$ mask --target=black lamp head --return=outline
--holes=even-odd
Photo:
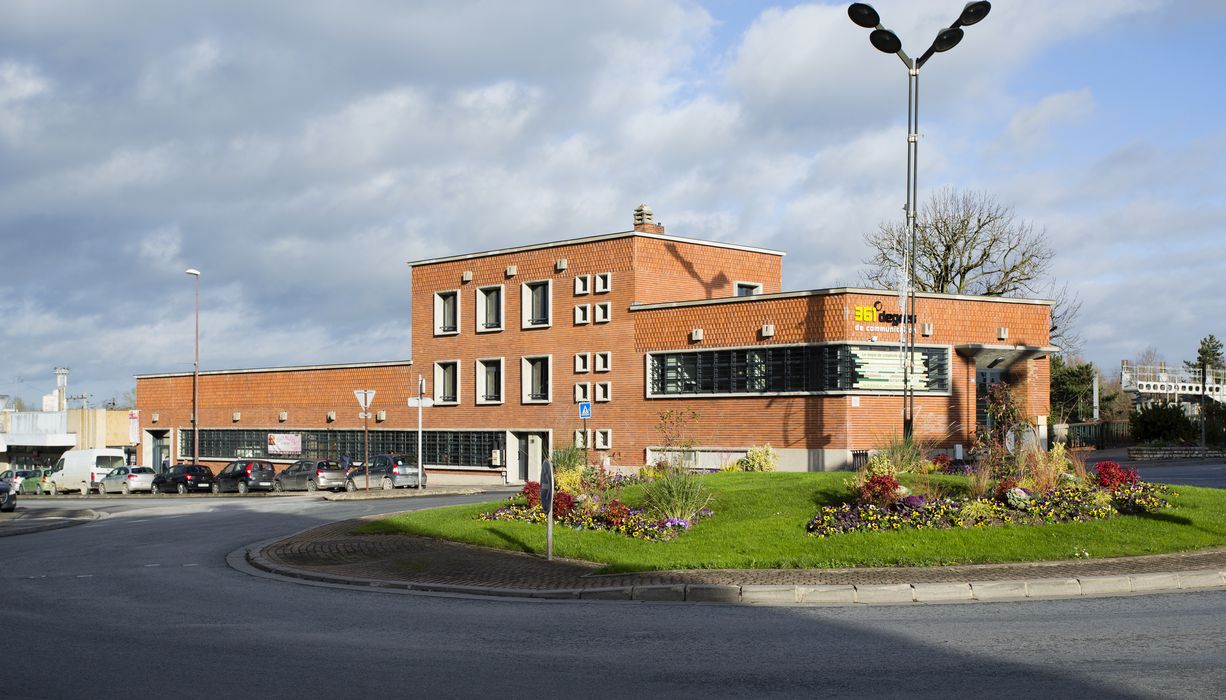
[[[892,31],[885,29],[877,29],[870,33],[870,41],[872,45],[880,51],[884,53],[897,54],[902,48],[901,40]]]
[[[880,17],[876,10],[871,6],[865,3],[854,3],[849,6],[848,11],[849,18],[857,25],[864,28],[873,29],[877,27],[880,23]]]
[[[958,20],[958,25],[963,26],[970,26],[982,20],[989,12],[991,8],[991,3],[986,0],[981,0],[974,2],[970,2],[966,4]]]
[[[937,36],[932,45],[933,50],[937,52],[944,52],[953,48],[962,40],[964,33],[962,29],[958,27],[952,27],[940,31]]]

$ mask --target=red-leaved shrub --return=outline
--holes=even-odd
[[[539,482],[533,482],[531,481],[526,483],[521,492],[527,502],[528,508],[534,508],[540,505],[541,491],[541,486]]]
[[[1098,485],[1102,488],[1112,491],[1118,490],[1121,486],[1136,485],[1139,481],[1138,473],[1133,469],[1125,468],[1113,461],[1100,461],[1095,466],[1095,478]]]
[[[571,494],[564,491],[558,491],[554,493],[553,504],[553,512],[555,518],[563,518],[570,514],[574,507],[575,499]]]
[[[931,461],[939,470],[943,470],[951,464],[952,460],[950,456],[946,453],[941,453],[934,455]]]
[[[860,488],[859,499],[862,503],[871,504],[883,507],[887,507],[898,499],[899,482],[894,476],[887,474],[878,474],[868,478]]]
[[[603,509],[605,518],[612,526],[618,527],[625,523],[631,514],[629,506],[615,499],[609,501],[605,504]]]

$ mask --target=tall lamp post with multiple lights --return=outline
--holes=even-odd
[[[199,389],[199,316],[200,271],[194,268],[188,268],[185,273],[195,278],[195,341],[193,383],[192,414],[193,446],[193,464],[199,464],[199,438],[198,415]]]
[[[916,214],[918,167],[918,106],[919,100],[918,81],[920,68],[936,53],[950,50],[960,42],[964,35],[962,27],[973,25],[986,17],[991,8],[990,2],[982,1],[966,3],[957,20],[947,28],[940,31],[930,47],[915,60],[903,51],[901,41],[895,33],[883,27],[877,10],[865,3],[852,3],[848,9],[849,18],[858,26],[873,30],[870,34],[870,43],[881,52],[896,54],[907,68],[909,78],[908,85],[907,181],[906,192],[907,242],[901,267],[906,279],[900,285],[900,311],[904,324],[902,330],[905,334],[905,356],[902,363],[904,384],[903,427],[904,438],[909,439],[913,436],[914,404],[914,389],[911,376],[915,345],[915,280]]]

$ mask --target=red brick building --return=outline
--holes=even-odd
[[[536,480],[542,455],[559,446],[587,443],[592,461],[636,467],[652,461],[660,447],[659,414],[674,408],[698,414],[687,427],[698,465],[715,466],[739,458],[748,447],[771,443],[785,470],[826,470],[850,467],[854,453],[879,446],[901,431],[903,385],[897,293],[851,288],[782,292],[781,252],[670,236],[641,208],[631,231],[412,262],[413,361],[201,373],[201,455],[215,465],[238,455],[278,458],[360,456],[362,431],[353,389],[376,389],[370,449],[416,454],[417,411],[405,405],[422,377],[435,404],[424,411],[425,462],[435,483]],[[919,294],[916,306],[916,354],[912,364],[916,434],[954,451],[970,447],[987,383],[1006,380],[1017,388],[1027,417],[1043,426],[1048,409],[1050,301]],[[144,463],[191,458],[191,373],[138,376],[137,399],[142,418]],[[302,446],[298,454],[269,454],[273,444]],[[592,407],[586,423],[579,418],[581,401]],[[299,436],[280,444],[269,435]]]

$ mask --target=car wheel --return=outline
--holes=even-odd
[[[58,488],[56,482],[51,482],[50,487],[50,495],[54,496],[58,496]]]
[[[247,494],[249,490],[248,485],[246,481],[239,481],[237,487],[239,494]]]
[[[39,495],[43,495],[44,491],[42,486],[43,485],[39,484],[36,487],[36,494]]]
[[[273,485],[273,490],[279,493],[284,491],[283,483],[279,480],[274,480]]]
[[[131,494],[131,490],[130,485],[126,483],[121,486],[121,491],[123,495],[127,496]]]
[[[353,480],[347,480],[345,486],[345,490],[348,492],[355,492],[357,489],[356,485]]]
[[[390,478],[386,477],[382,479],[381,486],[382,490],[391,490],[395,487],[393,482]]]
[[[157,484],[152,484],[150,490],[151,494],[155,495],[160,493],[159,488]]]
[[[184,495],[188,493],[187,485],[183,483],[178,483],[176,489],[180,495]]]
[[[316,482],[310,479],[307,483],[307,492],[315,492],[318,490],[318,486]]]
[[[211,488],[213,494],[219,494],[221,493],[219,484],[215,482],[214,482]]]

